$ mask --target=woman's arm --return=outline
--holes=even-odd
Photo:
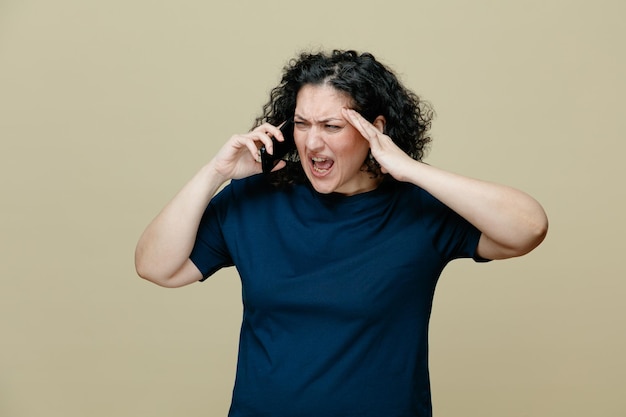
[[[135,253],[135,266],[139,276],[159,285],[167,287],[178,287],[197,281],[202,277],[200,272],[188,259],[194,244],[197,230],[202,216],[210,200],[222,184],[221,178],[215,174],[213,164],[209,163],[205,166],[193,177],[161,211],[148,226],[139,239]]]
[[[179,287],[202,279],[201,273],[189,259],[195,241],[197,230],[203,214],[210,200],[224,183],[231,179],[242,178],[261,172],[258,150],[262,143],[271,151],[272,142],[270,135],[276,136],[278,140],[283,140],[280,130],[270,124],[265,124],[244,135],[235,135],[223,146],[213,159],[194,176],[161,211],[147,227],[139,239],[135,252],[135,265],[138,276],[165,287]],[[284,165],[284,161],[275,167],[280,170]]]
[[[461,176],[414,160],[405,153],[387,136],[382,133],[382,125],[374,126],[353,110],[347,110],[343,113],[353,126],[369,141],[372,154],[381,166],[382,171],[391,175],[398,180],[412,183],[424,189],[467,220],[482,232],[476,254],[487,259],[503,259],[523,255],[529,252],[542,242],[547,232],[548,224],[547,216],[539,203],[529,195],[511,187]]]
[[[488,259],[502,259],[524,255],[540,244],[547,233],[548,223],[546,215],[540,204],[528,194],[507,186],[474,179],[452,173],[412,160],[404,169],[403,180],[420,186],[471,223],[482,232],[477,251],[478,256]]]

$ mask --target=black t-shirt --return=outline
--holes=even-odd
[[[279,190],[266,183],[261,175],[242,180],[233,181],[212,200],[202,220],[191,258],[205,278],[224,266],[235,265],[241,278],[244,310],[235,387],[229,415],[233,417],[359,416],[386,417],[431,416],[431,401],[428,370],[428,326],[435,286],[443,268],[451,259],[474,256],[481,232],[423,190],[410,184],[386,180],[376,190],[352,196],[316,193],[309,185],[296,185]]]

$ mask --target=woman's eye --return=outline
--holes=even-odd
[[[340,126],[334,125],[326,125],[326,128],[329,130],[333,130],[333,131],[341,129],[340,128]]]

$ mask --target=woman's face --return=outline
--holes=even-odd
[[[294,137],[304,171],[316,191],[326,194],[335,192],[347,195],[352,195],[372,190],[378,186],[380,179],[371,178],[371,174],[361,169],[369,151],[369,143],[342,115],[342,108],[352,108],[352,101],[349,96],[327,85],[310,85],[306,84],[298,91],[294,120],[295,124]]]

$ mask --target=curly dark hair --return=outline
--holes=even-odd
[[[294,116],[298,91],[305,85],[329,85],[351,97],[353,108],[364,116],[368,121],[373,122],[377,116],[382,115],[386,120],[384,132],[405,152],[414,159],[421,161],[431,140],[428,133],[433,115],[431,106],[401,84],[396,75],[370,53],[361,53],[351,50],[334,50],[330,53],[301,53],[299,57],[291,60],[284,68],[280,84],[271,90],[270,101],[263,106],[263,114],[256,119],[254,128],[266,122],[276,126]],[[307,181],[296,150],[286,156],[287,166],[271,174],[271,181],[278,185]],[[381,176],[380,168],[376,162],[368,158],[365,162],[366,170],[376,176]]]

